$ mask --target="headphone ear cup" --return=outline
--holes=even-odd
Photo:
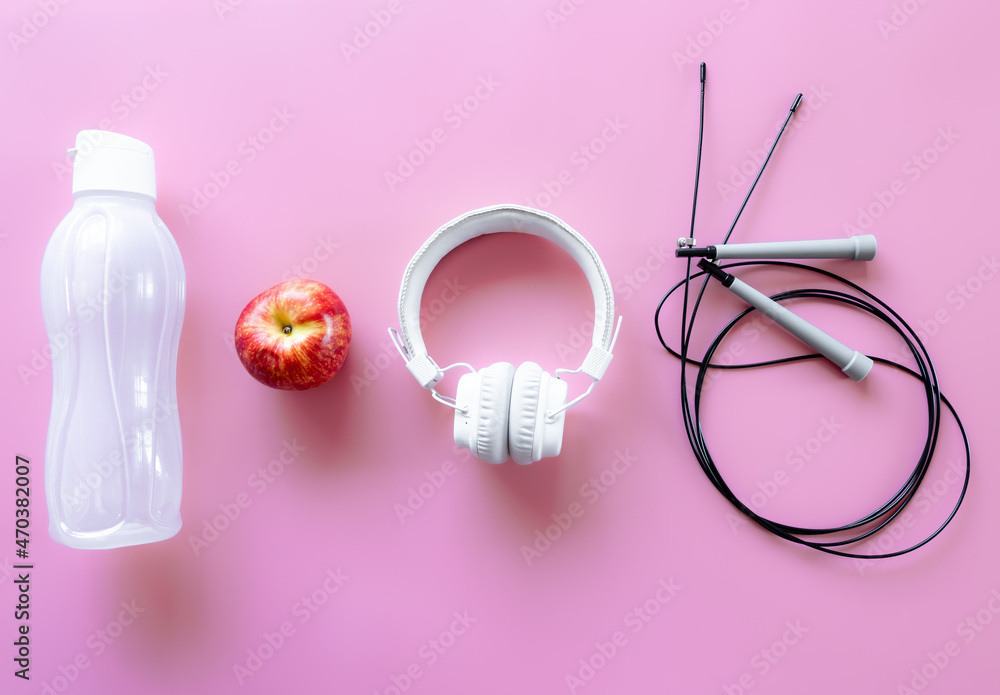
[[[511,456],[517,464],[526,465],[538,460],[533,455],[536,432],[536,424],[544,372],[538,364],[531,362],[525,362],[520,365],[514,376],[511,393],[509,433],[509,447]]]
[[[496,363],[474,375],[465,375],[462,380],[470,377],[475,380],[473,393],[465,392],[466,399],[460,399],[459,406],[465,405],[461,401],[472,402],[468,416],[463,416],[461,412],[456,412],[456,444],[467,446],[479,458],[485,462],[497,464],[506,461],[509,456],[507,431],[509,420],[509,410],[511,386],[516,370],[511,363]],[[465,418],[464,428],[465,442],[459,442],[459,418]]]
[[[545,416],[548,412],[557,410],[565,404],[567,395],[567,385],[564,381],[554,378],[534,362],[525,362],[516,371],[512,385],[510,410],[509,441],[510,454],[517,464],[526,465],[544,458],[560,455],[566,412],[559,412],[551,421]]]

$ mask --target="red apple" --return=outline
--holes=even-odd
[[[326,285],[312,280],[293,279],[271,287],[257,296],[243,310],[235,327],[235,347],[241,363],[255,379],[270,387],[286,390],[305,390],[324,384],[337,373],[346,358],[351,338],[351,321],[345,305],[338,295]]]

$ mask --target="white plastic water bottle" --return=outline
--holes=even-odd
[[[155,173],[152,148],[138,140],[111,132],[92,130],[79,132],[73,150],[73,208],[56,229],[44,254],[41,276],[42,308],[52,356],[53,400],[46,447],[45,485],[52,538],[74,548],[109,548],[165,540],[180,531],[182,452],[176,392],[176,361],[185,303],[185,274],[178,246],[155,210]]]

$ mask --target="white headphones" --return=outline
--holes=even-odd
[[[401,331],[390,328],[389,333],[412,375],[422,387],[431,390],[433,398],[455,409],[454,436],[456,445],[467,448],[486,463],[503,463],[509,458],[522,465],[560,454],[566,410],[585,398],[604,374],[612,358],[611,352],[619,330],[612,331],[614,300],[609,276],[595,250],[582,236],[559,219],[544,212],[515,205],[501,205],[472,211],[444,225],[415,253],[402,279],[398,308]],[[553,377],[534,362],[525,362],[516,369],[504,361],[478,371],[468,363],[456,363],[441,369],[428,354],[420,330],[420,306],[425,284],[438,263],[451,251],[474,237],[501,232],[519,232],[546,238],[566,250],[582,268],[591,287],[595,301],[593,344],[581,366],[575,370],[556,369]],[[567,386],[558,373],[585,373],[593,380],[586,392],[567,403]],[[460,378],[454,399],[439,394],[435,387],[447,371],[460,365],[471,371]]]

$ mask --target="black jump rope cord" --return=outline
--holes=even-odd
[[[926,544],[941,533],[952,520],[964,501],[971,473],[971,450],[966,430],[952,403],[941,393],[933,364],[925,346],[910,326],[887,304],[860,286],[830,271],[802,264],[780,261],[749,261],[719,265],[722,270],[756,265],[795,269],[818,274],[850,288],[854,293],[818,288],[792,290],[772,295],[774,301],[814,299],[841,303],[870,314],[892,328],[903,340],[916,362],[917,371],[886,358],[870,356],[877,363],[899,370],[923,382],[928,411],[927,434],[915,467],[902,486],[877,509],[855,521],[839,527],[823,528],[798,527],[780,523],[757,514],[738,498],[725,481],[711,455],[702,429],[701,404],[704,382],[709,369],[742,370],[823,358],[818,354],[800,355],[744,364],[718,364],[710,361],[728,334],[755,309],[751,306],[733,318],[716,336],[700,360],[689,358],[690,342],[696,319],[709,279],[703,270],[692,274],[691,260],[688,256],[685,277],[666,293],[654,312],[654,325],[659,342],[668,353],[679,359],[681,407],[685,430],[695,457],[712,484],[738,511],[763,528],[783,539],[833,555],[859,559],[882,559],[906,554]],[[840,548],[861,542],[876,535],[900,515],[914,498],[930,467],[937,446],[943,404],[957,424],[963,442],[966,456],[964,481],[958,500],[943,523],[926,538],[902,550],[877,554],[863,554]],[[683,291],[680,348],[675,350],[666,342],[660,327],[660,313],[669,298],[681,287]],[[690,239],[694,239],[703,138],[706,67],[702,62],[700,73],[701,88],[698,149]],[[722,243],[727,242],[801,99],[801,93],[795,99],[783,124]],[[693,399],[688,394],[688,366],[698,367]],[[706,275],[691,308],[691,281]],[[811,539],[823,535],[837,535],[835,539],[825,540]]]

